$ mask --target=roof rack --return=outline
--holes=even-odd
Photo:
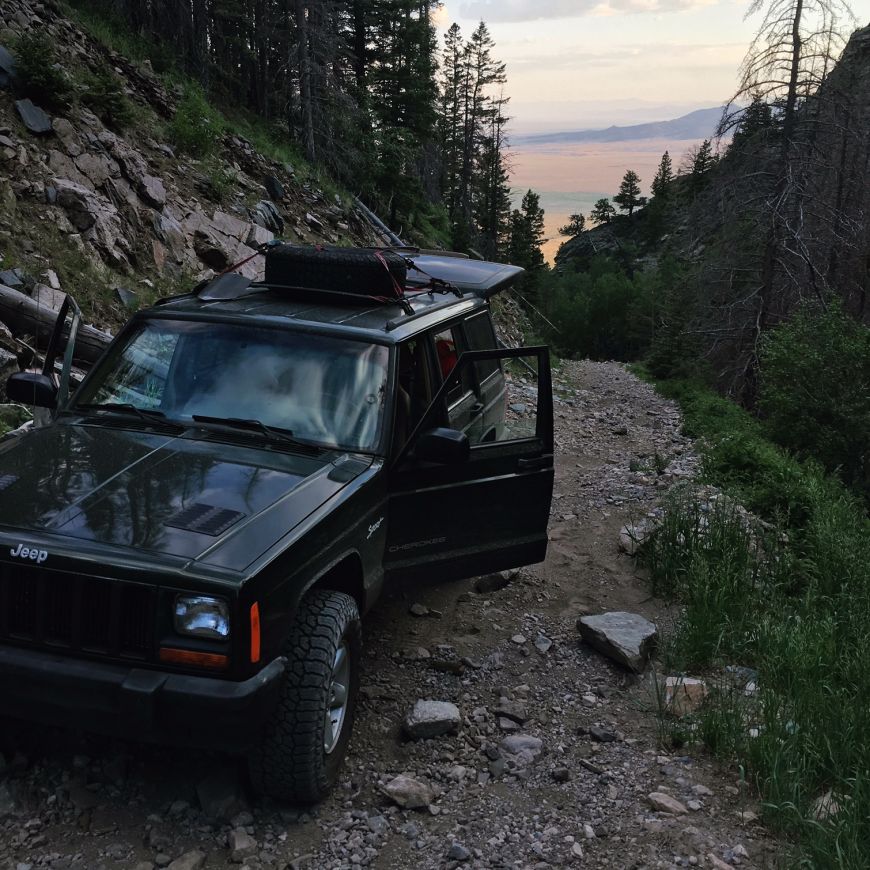
[[[262,282],[255,282],[249,285],[257,290],[277,291],[291,295],[295,298],[312,301],[329,301],[345,303],[351,306],[358,306],[362,303],[368,302],[379,306],[398,305],[409,315],[413,314],[414,310],[407,298],[401,297],[391,298],[362,294],[347,293],[339,291]]]
[[[458,303],[456,301],[466,301],[478,298],[475,294],[463,294],[459,298],[453,297],[444,301],[431,305],[419,310],[413,310],[405,316],[392,319],[385,324],[385,331],[390,332],[414,320],[450,307]]]

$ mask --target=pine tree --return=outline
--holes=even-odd
[[[531,273],[537,272],[543,269],[545,261],[541,248],[545,240],[544,233],[544,211],[540,206],[540,196],[530,189],[523,197],[520,208],[513,211],[511,217],[508,253],[510,262],[524,268]]]
[[[612,200],[617,203],[622,210],[627,211],[629,216],[633,213],[634,209],[643,205],[645,201],[641,196],[640,179],[636,172],[632,170],[627,170],[620,185],[619,192]]]
[[[569,223],[559,228],[558,231],[560,235],[571,237],[575,237],[581,234],[585,229],[585,217],[581,214],[571,214],[569,217]]]
[[[668,151],[666,150],[662,156],[658,169],[651,186],[651,192],[653,196],[658,199],[665,199],[668,195],[670,185],[673,179],[673,173],[672,162]]]
[[[596,224],[609,224],[616,213],[615,209],[608,198],[601,198],[596,201],[590,214],[590,220]]]
[[[733,133],[733,137],[729,147],[729,153],[744,149],[751,143],[761,140],[762,145],[769,133],[775,132],[777,126],[774,118],[772,106],[767,103],[759,92],[755,92],[750,103],[741,114]]]
[[[694,154],[691,171],[693,176],[700,177],[710,171],[717,162],[717,158],[713,153],[711,140],[705,139]]]

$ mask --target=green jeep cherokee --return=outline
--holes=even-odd
[[[10,399],[51,409],[49,424],[9,437],[0,446],[0,690],[4,715],[146,740],[211,746],[246,755],[254,788],[279,799],[313,803],[334,786],[349,742],[361,667],[361,619],[390,578],[450,580],[540,561],[545,556],[553,479],[552,393],[547,348],[498,349],[487,299],[518,277],[517,267],[405,250],[388,264],[395,293],[371,291],[370,252],[323,252],[329,279],[318,283],[316,270],[293,273],[294,249],[286,245],[267,254],[265,283],[253,283],[233,273],[133,316],[70,398],[65,393],[78,318],[62,311],[43,373],[19,372],[7,382]],[[505,367],[524,366],[537,371],[537,393],[527,386],[521,416],[507,409]],[[57,380],[53,361],[67,338],[66,369]]]

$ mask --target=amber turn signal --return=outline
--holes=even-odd
[[[259,662],[261,653],[260,636],[260,619],[258,602],[254,602],[250,609],[251,646],[250,647],[250,659],[251,663],[255,663]]]
[[[225,655],[199,652],[174,648],[161,647],[159,657],[161,662],[213,669],[225,669],[228,665],[228,657]]]

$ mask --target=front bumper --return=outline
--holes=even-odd
[[[258,741],[263,723],[277,702],[285,660],[278,657],[250,679],[240,682],[136,668],[114,664],[67,658],[45,652],[0,645],[0,715],[66,727],[79,728],[129,739],[197,746],[242,752]]]

